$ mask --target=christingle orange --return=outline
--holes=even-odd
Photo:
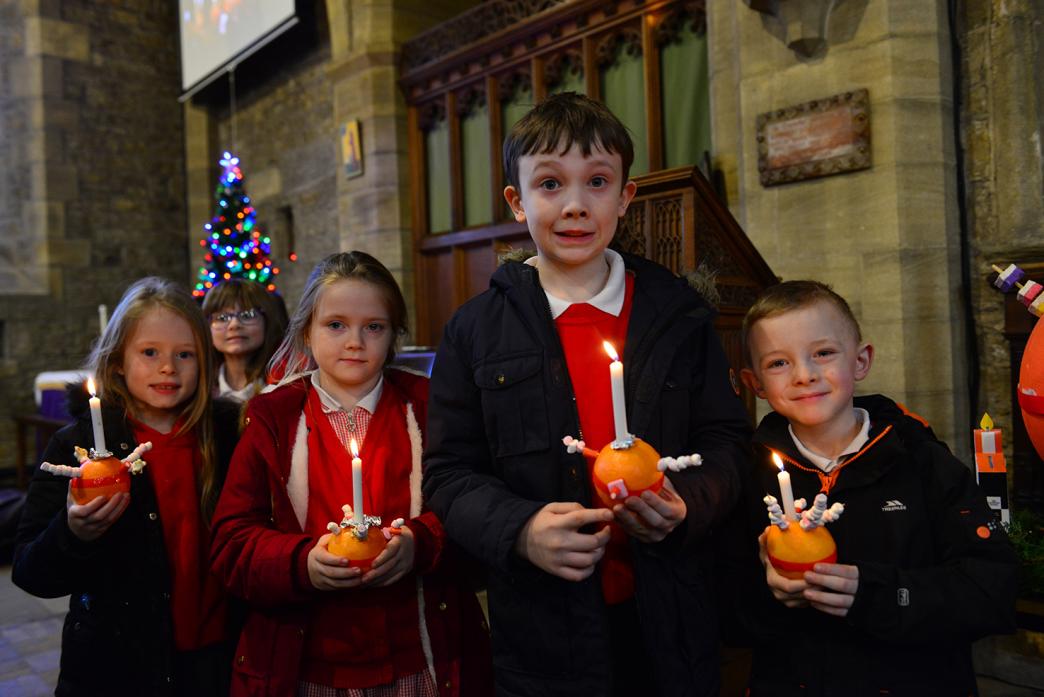
[[[659,492],[663,486],[665,470],[677,472],[692,466],[702,465],[702,456],[695,454],[678,457],[661,457],[653,447],[639,438],[631,437],[624,441],[615,441],[607,445],[599,452],[587,448],[585,442],[566,435],[562,441],[569,453],[580,453],[595,460],[592,471],[592,481],[594,490],[599,499],[605,506],[610,507],[630,496],[640,496],[643,491]]]
[[[86,504],[100,496],[111,496],[121,492],[130,493],[131,475],[140,473],[147,463],[139,457],[153,447],[150,441],[140,445],[122,461],[108,453],[95,453],[92,458],[84,448],[75,448],[75,456],[80,465],[76,467],[56,465],[47,462],[41,463],[41,469],[56,475],[71,477],[70,492],[75,503],[81,505]]]
[[[805,572],[813,570],[815,563],[834,563],[837,559],[837,547],[832,535],[824,528],[825,524],[837,520],[844,511],[844,504],[836,503],[827,508],[827,496],[821,493],[816,496],[812,509],[803,511],[804,499],[795,500],[795,511],[792,517],[784,512],[775,498],[770,495],[763,498],[768,510],[770,523],[765,542],[767,555],[770,563],[780,575],[793,579],[802,579]]]
[[[401,517],[394,520],[390,527],[381,528],[381,517],[365,515],[358,521],[354,518],[352,506],[346,504],[342,508],[344,516],[340,524],[331,521],[327,527],[332,535],[327,544],[328,552],[349,560],[350,566],[360,568],[364,573],[372,568],[373,562],[387,546],[390,540],[401,533],[404,521]]]

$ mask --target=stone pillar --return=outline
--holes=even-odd
[[[328,73],[333,88],[334,125],[337,132],[350,119],[359,119],[363,158],[363,175],[350,179],[346,178],[343,167],[338,165],[337,185],[340,246],[341,250],[358,249],[373,254],[389,268],[400,283],[410,311],[411,322],[415,318],[408,145],[406,123],[406,105],[397,81],[399,52],[402,43],[414,35],[476,4],[459,0],[434,6],[421,0],[327,0],[326,6],[331,35],[331,59]],[[338,164],[343,156],[338,146]]]
[[[870,377],[858,386],[861,393],[883,392],[925,416],[959,454],[969,453],[965,353],[959,297],[960,278],[958,204],[956,193],[951,63],[946,3],[940,0],[911,3],[898,0],[840,3],[830,21],[827,52],[810,59],[798,57],[774,35],[769,20],[740,2],[708,3],[714,150],[716,161],[726,174],[730,207],[771,267],[784,279],[813,278],[828,282],[849,301],[877,355]],[[873,167],[869,170],[766,188],[758,180],[755,120],[760,113],[862,87],[870,94]]]

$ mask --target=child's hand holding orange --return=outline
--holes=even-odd
[[[610,535],[609,527],[603,525],[611,520],[611,511],[601,508],[587,509],[577,502],[552,502],[545,506],[529,519],[518,536],[515,547],[516,553],[550,574],[572,581],[581,581],[593,573],[598,562],[604,554]],[[586,525],[603,523],[598,531],[592,534],[579,532]]]
[[[334,590],[354,588],[362,585],[361,570],[356,567],[350,567],[347,559],[328,552],[327,545],[332,535],[328,533],[320,537],[317,543],[308,553],[307,564],[309,579],[314,587],[319,590]]]
[[[616,519],[628,534],[642,542],[650,543],[661,541],[685,519],[688,510],[684,501],[679,495],[670,480],[665,478],[660,492],[643,491],[640,497],[632,496],[627,497],[624,502],[613,507]]]
[[[101,537],[123,514],[130,502],[130,494],[120,492],[110,497],[100,496],[85,504],[76,504],[73,499],[71,493],[67,497],[67,521],[70,531],[79,539],[86,542],[91,542]]]
[[[402,526],[399,534],[394,535],[386,547],[374,560],[371,569],[361,578],[364,586],[387,586],[393,584],[412,570],[415,558],[415,543],[413,534],[408,527]]]
[[[845,617],[852,606],[859,582],[859,571],[857,566],[851,565],[827,563],[817,563],[812,571],[805,571],[805,580],[809,586],[804,590],[804,596],[814,608],[828,614]]]
[[[766,540],[768,528],[758,537],[759,549],[759,558],[765,569],[767,584],[774,598],[789,608],[804,607],[810,604],[804,593],[810,586],[805,580],[787,578],[779,574],[769,561],[766,546]]]

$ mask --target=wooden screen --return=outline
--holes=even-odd
[[[628,105],[629,117],[643,123],[638,146],[643,151],[649,174],[634,177],[639,189],[614,243],[682,273],[702,263],[717,272],[721,301],[718,327],[734,367],[740,364],[738,329],[744,312],[759,290],[776,279],[700,172],[692,166],[663,171],[665,146],[659,51],[686,32],[702,32],[705,25],[705,3],[665,0],[648,2],[592,0],[557,2],[546,0],[492,0],[404,44],[401,83],[408,106],[408,127],[412,173],[412,206],[416,275],[417,343],[437,345],[445,322],[460,304],[486,288],[500,251],[532,245],[525,227],[511,219],[502,197],[504,178],[500,154],[504,131],[527,104],[562,89],[576,89],[602,101],[606,75],[616,65],[634,66],[635,55],[641,58],[639,105]],[[476,166],[474,117],[482,113],[488,122],[488,147],[479,157],[489,158]],[[477,190],[490,199],[476,207],[466,199]],[[474,224],[475,210],[486,211],[489,222]],[[446,192],[446,201],[431,200],[432,192]],[[443,143],[448,132],[448,148],[435,152]]]

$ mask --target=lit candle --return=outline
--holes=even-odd
[[[359,449],[356,441],[353,437],[350,442],[350,448],[353,456],[352,465],[353,503],[353,516],[352,523],[360,526],[363,522],[363,496],[362,473],[362,462],[359,456]]]
[[[91,395],[89,400],[89,404],[94,436],[94,448],[97,453],[107,452],[104,435],[101,408],[101,401],[96,395],[96,390],[93,378],[89,378],[87,384],[87,388]]]
[[[610,367],[612,404],[614,417],[615,431],[615,441],[622,442],[628,440],[629,436],[627,424],[624,389],[623,366],[613,346],[607,341],[603,341],[603,347],[612,360]]]
[[[797,520],[798,518],[794,505],[794,498],[791,483],[790,475],[784,468],[783,463],[778,453],[772,452],[772,459],[780,471],[777,476],[781,493],[783,513],[789,519]]]

